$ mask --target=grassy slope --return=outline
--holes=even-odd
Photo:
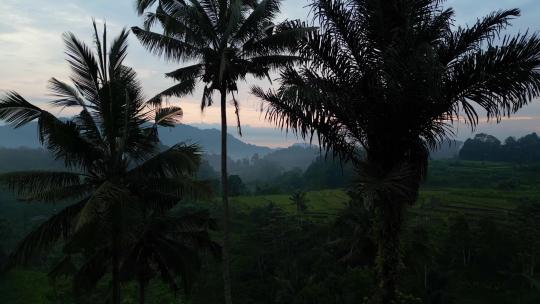
[[[494,163],[459,161],[433,161],[430,166],[430,173],[426,182],[422,189],[418,202],[412,209],[413,213],[445,218],[451,215],[460,213],[473,218],[484,217],[490,217],[498,221],[506,222],[514,209],[524,200],[540,201],[540,167],[536,165],[518,165],[503,163]],[[344,190],[322,190],[308,192],[309,206],[309,212],[332,214],[345,206],[349,198]],[[290,212],[294,212],[294,207],[289,199],[289,195],[267,195],[263,196],[240,196],[232,199],[233,206],[241,211],[262,206],[271,202]]]
[[[348,195],[342,190],[328,190],[312,191],[307,193],[308,204],[310,211],[317,212],[330,212],[341,209],[345,206],[349,199]],[[241,211],[257,207],[261,207],[266,205],[272,203],[288,211],[293,212],[295,208],[290,199],[290,195],[265,195],[261,196],[240,196],[232,198],[232,205]]]

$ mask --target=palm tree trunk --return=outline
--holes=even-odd
[[[400,235],[403,224],[403,218],[404,204],[401,202],[394,202],[382,201],[377,204],[377,230],[378,248],[376,260],[376,264],[379,280],[379,302],[382,304],[392,304],[397,303],[397,291],[399,275],[399,269],[401,261],[400,244]]]
[[[140,278],[142,279],[139,279],[139,302],[140,304],[144,304],[145,302],[146,293],[145,295],[146,290],[145,289],[146,285],[144,279]]]
[[[113,240],[112,265],[112,286],[113,300],[113,304],[120,304],[120,294],[119,271],[119,253],[118,238],[117,231],[114,231],[112,236]]]
[[[120,252],[120,235],[121,231],[120,224],[121,219],[120,208],[117,203],[113,207],[113,213],[112,236],[112,288],[113,304],[121,304],[120,291],[120,262],[119,258]]]
[[[226,94],[227,96],[226,88],[222,88],[220,91],[221,95],[221,168],[222,190],[223,216],[223,246],[222,250],[223,260],[223,278],[225,302],[227,304],[232,304],[231,284],[230,265],[231,260],[230,253],[230,214],[228,198],[228,182],[227,159],[227,126],[226,103]]]

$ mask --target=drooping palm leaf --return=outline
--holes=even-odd
[[[195,145],[178,144],[160,153],[128,172],[127,177],[135,180],[139,179],[160,178],[170,178],[181,177],[185,175],[189,175],[194,173],[199,165],[201,156],[199,147]]]
[[[25,237],[23,241],[19,243],[17,247],[10,256],[6,264],[5,268],[11,268],[17,265],[25,265],[32,261],[32,259],[44,253],[59,240],[68,238],[72,234],[77,217],[80,211],[85,205],[88,199],[84,199],[76,203],[65,208],[32,231]]]
[[[22,172],[17,172],[4,174],[0,175],[0,179],[9,189],[9,190],[14,192],[20,197],[26,200],[40,200],[39,197],[42,193],[61,191],[67,188],[73,187],[82,186],[82,180],[80,174],[69,172],[32,171],[24,171]],[[71,193],[74,195],[85,195],[85,190],[77,193]],[[51,199],[43,201],[52,202],[56,201]]]

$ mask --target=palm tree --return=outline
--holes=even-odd
[[[220,254],[221,247],[211,240],[207,230],[216,228],[214,220],[210,218],[208,211],[185,212],[179,215],[173,214],[170,210],[174,205],[167,206],[165,211],[160,208],[154,208],[149,210],[145,202],[139,204],[126,215],[130,230],[125,232],[123,249],[121,256],[120,276],[122,281],[136,281],[139,286],[139,303],[145,303],[146,297],[146,289],[151,279],[157,276],[170,287],[173,292],[178,292],[180,288],[177,278],[181,277],[185,293],[189,292],[201,265],[199,251],[207,250],[216,256]],[[64,260],[58,265],[50,275],[54,278],[63,275],[73,274],[74,280],[74,289],[77,295],[94,289],[99,281],[103,278],[110,263],[111,244],[107,243],[96,246],[100,240],[88,235],[80,235],[73,238],[65,247],[68,254]],[[66,261],[71,263],[71,255],[78,252],[86,253],[93,252],[79,269],[73,271],[74,266],[65,267]],[[98,231],[101,227],[92,227]]]
[[[171,126],[183,115],[179,107],[157,107],[145,100],[135,72],[122,63],[126,57],[128,32],[124,30],[116,37],[108,49],[105,25],[101,39],[94,21],[95,53],[71,33],[64,34],[67,58],[72,71],[72,86],[53,77],[50,81],[50,89],[56,98],[50,105],[80,110],[79,114],[70,119],[61,119],[29,102],[16,92],[9,92],[0,99],[0,119],[18,128],[36,120],[40,140],[56,158],[64,161],[67,170],[61,172],[35,171],[10,173],[2,176],[1,180],[22,199],[29,201],[56,202],[78,200],[73,204],[69,205],[28,234],[10,257],[8,267],[27,263],[62,239],[71,240],[74,236],[92,234],[102,242],[110,244],[110,250],[105,252],[112,261],[112,303],[120,303],[120,257],[123,236],[125,231],[126,208],[136,202],[158,202],[162,205],[172,205],[187,195],[206,191],[205,184],[191,180],[200,162],[200,152],[197,146],[176,145],[164,151],[159,150],[158,126]]]
[[[135,278],[139,283],[140,303],[145,304],[145,288],[152,277],[158,273],[163,281],[167,283],[174,292],[179,291],[177,277],[181,276],[185,291],[189,293],[197,272],[199,271],[201,264],[198,252],[202,250],[207,250],[218,258],[221,252],[221,247],[210,239],[208,230],[216,228],[214,222],[205,211],[177,216],[153,216],[145,222],[143,229],[139,232],[137,240],[129,249],[127,257],[122,266],[122,273],[126,279]]]
[[[143,14],[148,8],[158,2],[155,12],[148,12],[145,21],[145,28],[133,27],[132,30],[144,46],[150,51],[169,60],[195,63],[165,74],[179,83],[159,94],[152,100],[158,105],[164,97],[175,96],[182,96],[193,92],[198,81],[204,83],[201,106],[202,110],[213,104],[212,94],[216,91],[220,93],[221,119],[221,168],[223,215],[223,275],[226,304],[232,304],[230,281],[230,221],[227,178],[227,95],[231,94],[236,113],[238,129],[240,134],[239,104],[234,93],[238,91],[238,81],[243,80],[249,75],[259,78],[268,78],[271,70],[294,63],[300,58],[293,55],[297,40],[313,29],[305,27],[299,22],[287,21],[275,26],[272,22],[278,13],[281,0],[158,0],[137,0],[138,14]],[[162,33],[151,32],[151,26],[158,22],[163,30]]]
[[[309,202],[304,191],[295,191],[290,197],[289,199],[294,206],[295,206],[298,222],[301,227],[302,224],[302,219],[308,207],[307,203]]]
[[[443,7],[439,0],[314,0],[311,7],[315,21],[321,25],[321,30],[302,41],[300,49],[307,62],[297,67],[284,69],[281,74],[281,87],[277,90],[264,91],[253,87],[253,93],[268,102],[267,118],[306,137],[317,135],[320,144],[354,163],[360,174],[359,185],[362,190],[365,204],[375,206],[378,219],[378,251],[377,266],[379,275],[380,297],[382,303],[392,303],[396,298],[400,259],[400,235],[406,207],[416,202],[419,187],[426,174],[429,151],[444,139],[453,135],[453,122],[466,121],[473,130],[479,120],[479,111],[485,112],[488,119],[499,121],[502,117],[511,115],[540,94],[540,38],[535,34],[522,34],[500,37],[499,35],[519,13],[517,9],[498,11],[488,15],[469,27],[453,27],[454,11]]]

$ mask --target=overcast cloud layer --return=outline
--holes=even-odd
[[[86,42],[91,43],[91,18],[96,18],[100,24],[106,19],[110,37],[116,35],[122,28],[142,24],[134,9],[134,0],[72,0],[68,1],[48,0],[0,0],[0,9],[0,90],[16,90],[28,99],[44,106],[50,98],[46,89],[48,80],[53,76],[64,80],[68,80],[69,70],[64,60],[62,32],[70,31]],[[516,7],[522,9],[522,17],[514,21],[513,26],[507,33],[540,31],[540,0],[448,0],[445,5],[454,7],[456,11],[456,25],[463,25],[474,22],[478,16],[482,16],[494,10]],[[286,136],[263,119],[260,109],[262,104],[253,97],[246,93],[252,83],[240,85],[241,115],[242,123],[248,126],[244,133],[244,140],[256,144],[272,146],[286,146],[298,140],[293,136]],[[136,68],[148,97],[170,86],[172,82],[163,78],[163,73],[178,68],[177,64],[164,61],[146,52],[132,35],[126,64]],[[502,138],[511,135],[519,136],[535,131],[540,133],[540,100],[520,110],[513,119],[504,121],[500,124],[483,122],[476,131],[490,133]],[[218,107],[211,107],[202,115],[199,107],[200,91],[196,91],[194,96],[170,101],[180,104],[184,108],[185,116],[183,122],[201,127],[216,127],[219,120]],[[307,19],[307,0],[284,0],[280,19]],[[457,138],[462,139],[472,135],[466,125],[457,125]],[[270,86],[265,82],[256,82],[263,86]],[[71,113],[60,113],[67,116]],[[229,114],[232,119],[233,110]]]

